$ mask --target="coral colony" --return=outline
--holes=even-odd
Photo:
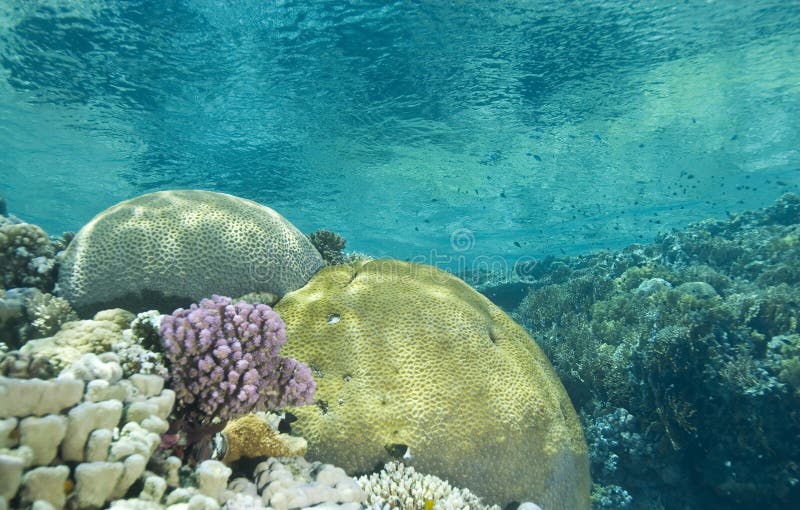
[[[178,309],[163,318],[160,328],[166,356],[172,366],[171,379],[179,404],[186,410],[187,422],[205,425],[214,420],[224,421],[250,411],[271,410],[310,403],[316,386],[308,366],[293,359],[279,356],[279,349],[286,341],[285,323],[268,305],[239,302],[234,304],[230,298],[215,295],[210,299],[204,299],[187,309]]]

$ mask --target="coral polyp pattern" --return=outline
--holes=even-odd
[[[429,266],[384,259],[322,269],[305,287],[284,297],[275,307],[286,323],[288,340],[281,352],[310,364],[317,382],[316,405],[292,410],[298,419],[292,427],[309,440],[309,457],[341,466],[351,474],[369,472],[378,464],[404,454],[410,466],[470,489],[489,503],[533,500],[549,510],[588,510],[589,480],[587,451],[578,419],[565,391],[545,356],[528,334],[495,305],[458,278]]]
[[[110,303],[133,312],[155,307],[167,312],[216,293],[237,296],[250,292],[263,291],[281,295],[301,287],[323,264],[322,258],[305,236],[285,218],[270,208],[248,200],[221,193],[196,190],[173,190],[147,194],[120,203],[100,213],[78,232],[63,256],[58,281],[60,292],[83,315],[88,315],[100,308],[108,308]]]

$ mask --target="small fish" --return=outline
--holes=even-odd
[[[502,198],[506,198],[507,197],[504,191],[501,191],[500,195]]]
[[[415,231],[417,231],[418,233],[419,229],[418,227],[417,227],[415,227]]]
[[[602,140],[600,135],[596,134],[592,137],[597,141],[598,141],[598,142]]]
[[[730,141],[735,141],[738,137],[737,133],[736,135],[735,133],[730,139]]]
[[[637,146],[640,148],[644,148],[644,144],[642,143],[641,143]]]
[[[533,157],[536,161],[540,161],[542,160],[540,156],[535,154],[534,153]]]
[[[521,244],[517,241],[514,241],[513,243],[516,247],[521,248]]]

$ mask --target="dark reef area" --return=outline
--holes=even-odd
[[[800,197],[788,193],[763,210],[730,215],[727,221],[707,220],[658,236],[652,245],[633,245],[617,252],[603,252],[577,257],[552,258],[537,266],[535,278],[526,280],[527,293],[511,315],[527,328],[549,356],[582,417],[592,460],[593,500],[595,509],[720,509],[737,508],[786,509],[800,501],[800,324]],[[491,287],[481,290],[491,296]]]

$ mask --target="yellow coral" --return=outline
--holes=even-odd
[[[431,267],[392,260],[377,260],[322,269],[305,287],[285,296],[275,307],[287,324],[288,341],[281,353],[311,364],[317,382],[316,405],[293,409],[298,418],[293,427],[309,440],[309,457],[341,466],[351,474],[366,472],[402,451],[414,467],[469,489],[493,503],[533,500],[550,510],[581,510],[589,508],[589,479],[587,449],[575,411],[548,360],[524,330],[487,299],[454,276]]]
[[[301,457],[305,455],[307,448],[307,443],[305,439],[280,433],[274,425],[270,423],[269,416],[261,413],[245,415],[228,423],[221,433],[225,441],[225,449],[222,461],[228,464],[243,458],[276,457]]]

